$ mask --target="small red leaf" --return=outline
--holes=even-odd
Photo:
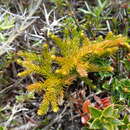
[[[103,106],[103,108],[107,107],[112,104],[109,103],[105,103]]]
[[[112,104],[111,103],[111,102],[109,97],[107,97],[100,99],[100,98],[96,96],[94,97],[96,101],[95,107],[98,109],[102,109]]]
[[[90,118],[90,116],[89,115],[85,115],[81,117],[81,120],[82,124],[87,124],[87,123]]]
[[[82,107],[82,111],[85,113],[89,112],[89,108],[87,107],[91,104],[90,100],[86,100],[83,104]]]
[[[110,99],[108,97],[104,97],[106,98],[101,99],[102,104],[103,103],[110,102]]]

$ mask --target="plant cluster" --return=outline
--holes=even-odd
[[[27,89],[30,91],[44,91],[44,98],[42,102],[38,111],[38,114],[41,115],[46,113],[50,104],[51,104],[53,112],[57,112],[59,108],[58,105],[58,99],[63,98],[65,86],[69,86],[77,77],[85,77],[87,78],[89,72],[99,72],[103,71],[107,72],[108,71],[112,72],[113,68],[110,66],[103,66],[96,64],[94,64],[93,60],[100,57],[103,58],[103,57],[107,57],[114,54],[118,49],[122,47],[127,47],[125,48],[129,49],[129,45],[126,42],[126,38],[120,35],[116,36],[115,36],[111,33],[108,34],[105,39],[100,40],[90,41],[83,33],[78,31],[75,28],[71,30],[71,34],[68,30],[65,30],[65,35],[63,40],[55,35],[50,36],[53,40],[59,50],[58,52],[53,49],[49,49],[49,46],[46,44],[44,44],[41,54],[37,54],[30,52],[19,52],[18,55],[23,57],[23,60],[18,60],[18,61],[22,66],[26,68],[26,70],[22,72],[19,73],[18,76],[26,76],[33,73],[34,74],[39,74],[43,76],[45,78],[44,81],[39,81],[35,83],[28,86]],[[57,68],[54,68],[55,64],[57,65]]]

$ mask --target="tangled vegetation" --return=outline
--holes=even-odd
[[[53,130],[57,129],[66,130],[86,129],[117,130],[130,130],[130,107],[130,44],[130,9],[128,1],[96,0],[89,1],[78,0],[80,1],[70,0],[52,0],[43,2],[42,0],[27,0],[12,1],[8,0],[6,1],[0,1],[0,17],[1,15],[0,24],[0,93],[0,130],[14,129],[27,130],[33,129],[34,130]]]

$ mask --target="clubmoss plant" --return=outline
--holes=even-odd
[[[21,52],[21,51],[17,54],[22,57],[24,58],[22,60],[18,60],[18,63],[22,65],[25,69],[24,71],[19,73],[18,76],[26,76],[30,74],[38,74],[42,76],[43,76],[44,81],[38,81],[28,86],[27,89],[30,91],[36,91],[34,92],[44,91],[44,95],[43,93],[44,98],[39,108],[38,113],[40,115],[46,114],[50,105],[51,105],[53,111],[56,112],[59,110],[59,106],[58,101],[62,98],[64,97],[65,91],[65,87],[70,86],[74,80],[79,77],[85,77],[87,80],[88,73],[91,72],[109,71],[113,71],[113,68],[110,66],[100,66],[92,62],[93,57],[107,57],[117,52],[120,47],[125,47],[129,49],[130,48],[128,44],[126,42],[126,38],[120,35],[116,36],[111,33],[108,34],[104,40],[99,39],[94,41],[90,41],[85,35],[82,31],[78,31],[76,30],[78,29],[74,28],[69,30],[65,28],[63,39],[55,35],[50,35],[50,37],[55,44],[57,51],[56,50],[55,52],[53,48],[50,48],[48,44],[43,44],[43,49],[40,54],[38,54],[31,52]]]

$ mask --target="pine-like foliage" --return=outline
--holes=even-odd
[[[33,73],[42,75],[44,79],[44,81],[39,81],[35,83],[28,86],[27,89],[30,91],[36,91],[34,92],[44,91],[44,97],[43,101],[42,101],[37,114],[41,115],[46,113],[50,105],[51,105],[53,112],[57,112],[59,108],[58,105],[58,101],[62,98],[64,97],[64,92],[65,86],[69,86],[77,77],[86,77],[86,79],[89,72],[109,71],[113,71],[113,68],[110,66],[100,66],[93,63],[92,60],[94,57],[98,57],[104,58],[102,57],[107,57],[113,54],[121,47],[125,47],[129,49],[129,45],[125,42],[126,38],[120,35],[116,36],[115,36],[111,33],[108,34],[104,40],[101,38],[96,39],[98,40],[91,41],[81,32],[77,31],[75,27],[71,31],[66,29],[64,33],[64,35],[62,39],[58,37],[55,35],[50,35],[51,39],[54,41],[56,50],[54,53],[54,48],[50,49],[48,45],[44,43],[43,50],[40,54],[38,54],[31,52],[19,52],[18,54],[23,57],[23,60],[18,60],[18,63],[22,65],[22,66],[26,68],[24,71],[19,73],[18,76],[26,76]]]

